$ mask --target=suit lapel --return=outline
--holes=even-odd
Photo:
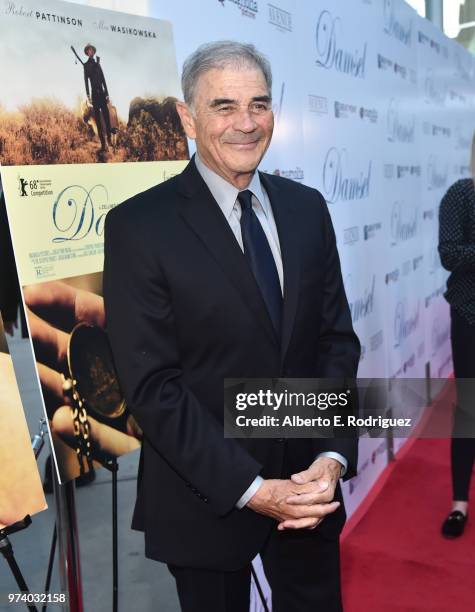
[[[282,331],[281,362],[283,364],[292,334],[298,302],[299,275],[298,238],[295,234],[295,215],[291,205],[292,194],[287,194],[278,189],[271,177],[263,173],[259,173],[261,180],[269,197],[275,219],[279,240],[283,264],[284,284],[283,323]]]
[[[241,296],[245,307],[249,308],[255,316],[261,323],[273,342],[277,345],[277,338],[263,298],[245,257],[225,217],[201,176],[196,168],[193,158],[179,177],[179,191],[186,197],[181,202],[180,213],[185,221],[200,239],[226,274]]]

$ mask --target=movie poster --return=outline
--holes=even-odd
[[[175,99],[181,96],[171,23],[55,1],[27,3],[4,2],[0,15],[0,68],[10,84],[0,90],[0,151],[1,173],[17,266],[60,481],[65,482],[140,446],[141,433],[122,397],[105,332],[102,286],[104,221],[107,211],[130,197],[182,171],[188,160],[188,145],[175,108]]]
[[[39,473],[37,467],[25,418],[11,358],[9,354],[1,317],[0,318],[0,468],[0,529],[23,519],[27,514],[32,515],[47,508]]]

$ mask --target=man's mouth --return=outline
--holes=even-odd
[[[225,144],[227,144],[232,146],[236,148],[244,150],[253,148],[259,143],[260,139],[256,139],[256,140],[241,142],[242,141],[234,142],[230,141]]]

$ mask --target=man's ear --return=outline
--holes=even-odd
[[[176,109],[181,121],[184,130],[188,138],[192,139],[196,139],[196,134],[195,123],[194,118],[187,104],[181,101],[176,100]]]

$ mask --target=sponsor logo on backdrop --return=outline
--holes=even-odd
[[[389,103],[387,114],[387,138],[389,142],[410,144],[414,142],[415,136],[415,116],[406,111],[401,106],[400,99],[392,98]]]
[[[384,164],[383,169],[383,175],[385,179],[390,179],[394,178],[395,174],[395,165],[393,164]]]
[[[378,53],[377,57],[377,61],[378,69],[383,70],[393,70],[393,61],[379,53]]]
[[[423,263],[424,257],[423,255],[419,255],[419,256],[414,257],[412,261],[412,270],[415,271],[421,267]]]
[[[418,299],[415,307],[411,310],[409,310],[405,301],[401,301],[397,302],[394,315],[394,334],[395,348],[399,347],[408,338],[413,335],[419,326],[420,318],[420,303]]]
[[[471,169],[469,165],[465,165],[465,164],[460,165],[456,164],[453,168],[453,174],[457,177],[464,177],[471,176]]]
[[[410,368],[413,368],[416,362],[415,355],[416,354],[412,353],[411,354],[407,360],[403,362],[403,366],[402,366],[404,375]]]
[[[377,64],[379,69],[385,71],[390,71],[403,79],[407,79],[409,73],[408,69],[404,66],[378,53],[377,60]]]
[[[425,121],[423,124],[423,134],[431,136],[441,136],[445,137],[450,138],[451,134],[451,130],[448,126],[443,126]]]
[[[268,22],[273,25],[278,29],[283,32],[292,32],[292,17],[291,13],[271,4],[268,4]]]
[[[372,162],[370,160],[367,167],[356,172],[349,170],[349,166],[348,153],[346,149],[339,149],[333,147],[328,150],[325,159],[323,169],[323,189],[327,202],[332,203],[339,201],[351,201],[360,200],[368,197],[370,192]]]
[[[403,262],[401,268],[402,272],[402,276],[408,276],[408,275],[411,271],[411,260],[407,260]]]
[[[434,73],[432,68],[428,68],[424,82],[424,91],[426,100],[438,106],[444,106],[447,95],[447,85],[441,82],[436,77]]]
[[[399,277],[399,268],[396,268],[385,274],[385,284],[395,283],[398,281]]]
[[[354,285],[352,275],[348,274],[345,285],[347,291],[350,310],[353,323],[356,323],[370,315],[374,311],[375,279],[375,275],[373,275],[369,285],[361,289],[361,283],[359,283],[357,289]],[[357,290],[359,294],[355,295]]]
[[[463,106],[467,106],[467,100],[466,96],[460,93],[453,90],[449,90],[449,94],[448,94],[451,101],[455,101],[459,103],[459,104]]]
[[[375,463],[378,456],[382,454],[385,454],[387,450],[387,443],[384,439],[372,453],[371,456],[371,463]]]
[[[454,48],[454,58],[456,73],[458,77],[465,81],[472,81],[474,77],[474,73],[475,67],[474,60],[471,54],[466,53],[465,49]]]
[[[383,345],[383,330],[381,329],[378,331],[370,337],[370,349],[373,353],[375,351]]]
[[[425,308],[429,308],[429,307],[433,301],[440,297],[444,295],[445,291],[445,284],[435,289],[427,296],[426,296],[424,301],[425,303]]]
[[[349,48],[347,45],[343,47],[343,41],[348,41],[348,36],[343,35],[341,26],[342,22],[341,17],[333,17],[329,10],[323,10],[317,20],[316,31],[316,48],[317,56],[316,65],[322,68],[335,71],[358,78],[365,78],[366,64],[367,43],[366,42],[359,48]]]
[[[448,173],[449,165],[447,161],[445,165],[440,163],[434,155],[431,155],[429,158],[427,168],[427,190],[438,190],[446,187],[448,179]]]
[[[348,118],[355,115],[357,111],[356,105],[349,104],[345,103],[335,100],[334,105],[334,112],[336,118]]]
[[[422,219],[432,221],[435,217],[435,213],[433,208],[429,208],[431,209],[424,210],[422,214]]]
[[[309,111],[319,114],[328,114],[328,98],[316,95],[308,94],[308,105]]]
[[[399,77],[405,80],[409,80],[413,84],[417,82],[417,74],[415,70],[407,67],[385,56],[378,52],[377,57],[377,65],[378,69],[384,71],[393,73],[397,77]]]
[[[429,270],[430,274],[435,274],[438,270],[442,269],[442,266],[439,253],[437,247],[433,247],[430,251],[429,262]]]
[[[406,46],[410,46],[412,42],[412,32],[413,24],[412,19],[407,19],[403,21],[397,16],[393,0],[384,0],[384,31],[388,34],[401,42]]]
[[[219,0],[220,4],[224,7],[226,3],[230,3],[234,5],[241,10],[241,15],[248,17],[255,18],[258,11],[258,4],[257,0]]]
[[[382,228],[382,223],[380,222],[376,222],[371,224],[366,224],[363,226],[363,230],[364,240],[366,241],[376,237],[377,232],[379,232]]]
[[[304,173],[303,169],[297,166],[295,169],[286,169],[288,170],[277,168],[272,171],[272,174],[300,182],[304,180]]]
[[[430,37],[421,31],[419,29],[417,39],[419,44],[423,45],[444,58],[448,58],[448,50],[447,46],[441,43]]]
[[[359,241],[359,228],[358,226],[354,226],[349,228],[344,229],[344,244],[353,244]]]
[[[403,179],[419,177],[421,176],[421,166],[417,164],[398,164],[388,163],[383,165],[383,175],[385,179]]]
[[[40,197],[53,195],[52,186],[52,181],[48,179],[26,179],[19,176],[18,179],[18,185],[19,195],[22,197]]]
[[[450,326],[446,322],[444,326],[437,316],[433,321],[432,325],[431,342],[431,352],[433,358],[440,350],[450,339]]]
[[[419,210],[417,206],[404,203],[398,200],[394,202],[391,212],[390,231],[391,229],[391,245],[394,246],[407,241],[415,237],[418,230],[418,224]]]
[[[404,165],[398,164],[396,167],[396,178],[399,179],[410,177],[421,177],[421,165]]]
[[[456,149],[461,150],[468,150],[471,145],[471,139],[469,131],[464,127],[458,125],[455,129],[455,133]]]
[[[371,123],[376,123],[378,119],[378,113],[376,109],[367,108],[335,100],[334,105],[334,114],[337,119],[343,119],[347,118],[358,117],[363,120],[367,120]]]
[[[359,115],[362,120],[366,120],[365,119],[369,120],[369,122],[373,123],[377,123],[378,119],[378,113],[376,109],[374,109],[366,108],[362,106],[359,110]]]

